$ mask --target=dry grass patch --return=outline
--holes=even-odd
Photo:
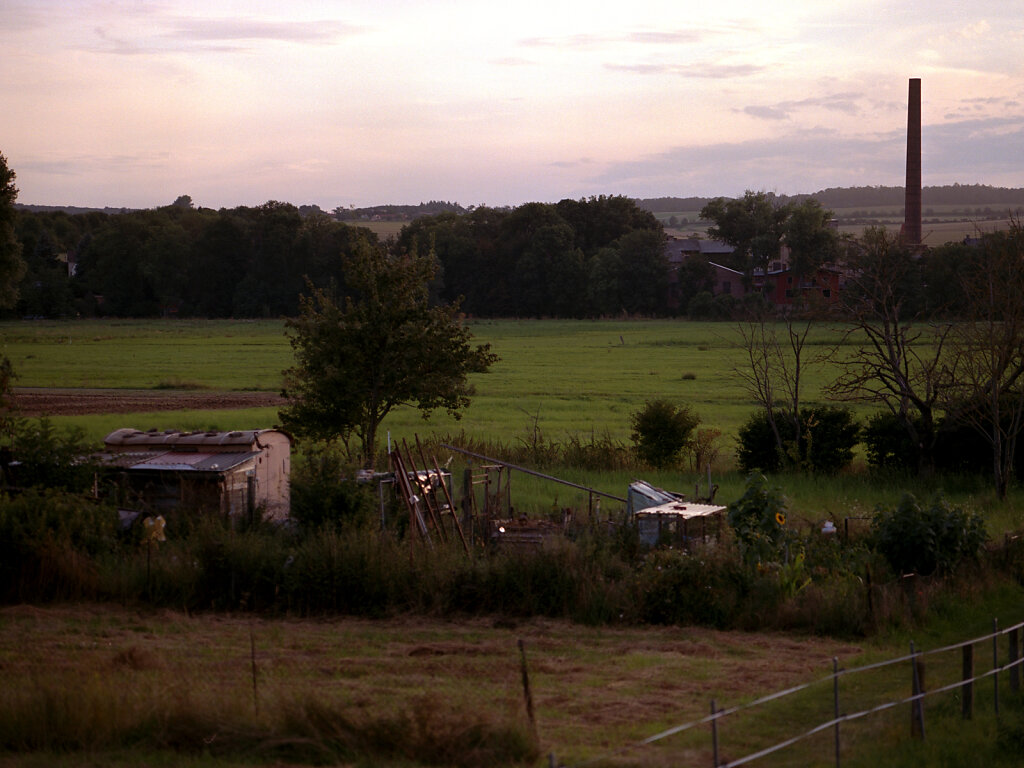
[[[485,619],[447,622],[416,618],[389,620],[271,621],[240,616],[145,612],[95,605],[42,608],[22,606],[0,609],[0,665],[8,690],[0,699],[0,743],[8,753],[41,750],[118,750],[140,742],[152,750],[205,751],[225,759],[239,756],[310,763],[342,759],[388,765],[528,764],[540,753],[552,752],[568,764],[644,738],[663,728],[705,715],[711,698],[731,704],[823,675],[832,657],[848,658],[860,652],[856,646],[820,639],[682,628],[594,629],[541,619],[503,627]],[[702,756],[707,749],[702,739],[676,740],[615,758],[606,765],[672,765],[689,751]],[[524,639],[540,744],[533,744],[525,714],[517,640]]]

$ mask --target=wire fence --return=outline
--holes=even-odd
[[[1021,690],[1022,622],[1001,630],[994,619],[992,633],[927,651],[917,650],[912,642],[908,654],[849,669],[841,669],[836,657],[829,675],[734,706],[720,708],[715,700],[710,700],[709,715],[665,729],[639,741],[563,766],[551,754],[550,765],[565,768],[583,768],[614,759],[685,734],[708,740],[712,768],[739,768],[795,746],[810,743],[804,755],[813,754],[816,764],[833,764],[838,768],[872,735],[853,730],[859,722],[891,714],[903,707],[908,707],[910,733],[914,738],[925,739],[927,730],[926,704],[945,717],[958,707],[960,718],[972,719],[976,701],[983,693],[991,696],[992,711],[1000,713],[1001,680],[1013,694]],[[796,731],[768,744],[756,744],[760,734],[793,727],[797,723]],[[742,754],[730,758],[726,747]],[[989,681],[992,685],[983,691],[978,684]]]

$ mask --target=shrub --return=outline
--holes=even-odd
[[[919,462],[919,447],[912,443],[901,420],[891,413],[883,411],[870,416],[862,432],[862,437],[866,447],[866,454],[869,467],[876,469],[882,469],[902,471],[915,471]]]
[[[291,475],[290,485],[291,501],[291,515],[299,525],[308,530],[314,530],[325,525],[362,525],[375,518],[375,503],[372,485],[343,479],[347,470],[345,461],[340,451],[324,444],[308,446],[302,459],[296,462]]]
[[[760,471],[772,473],[787,467],[800,467],[817,474],[833,474],[849,465],[853,458],[853,449],[859,440],[860,430],[850,409],[843,407],[820,406],[800,410],[802,434],[798,451],[796,451],[796,432],[793,423],[783,411],[775,411],[774,417],[779,434],[787,453],[780,453],[766,410],[759,410],[753,413],[739,430],[737,456],[741,469],[746,472]]]
[[[93,596],[97,587],[95,559],[119,550],[116,512],[111,508],[82,497],[53,490],[43,492],[32,490],[13,498],[0,497],[0,599],[7,601],[31,601]]]
[[[882,554],[897,573],[930,574],[937,571],[947,573],[964,559],[976,557],[978,550],[987,538],[983,522],[979,516],[951,507],[941,498],[935,499],[929,507],[922,506],[912,494],[906,494],[895,509],[889,510],[878,508],[872,521],[872,544]]]
[[[631,415],[632,439],[640,458],[652,466],[661,469],[668,467],[675,463],[681,453],[688,445],[692,431],[700,422],[699,417],[687,406],[677,406],[664,399],[648,400],[641,410]]]
[[[57,488],[72,491],[86,490],[92,482],[95,468],[87,458],[89,450],[81,427],[69,427],[60,431],[54,427],[48,418],[43,417],[35,420],[15,419],[11,428],[11,454],[18,464],[12,468],[13,484],[23,488]]]
[[[650,553],[643,567],[637,575],[637,586],[640,617],[642,621],[658,624],[696,624],[725,628],[734,626],[752,589],[754,576],[750,569],[743,568],[732,551],[698,550],[691,553],[674,550],[658,550]]]

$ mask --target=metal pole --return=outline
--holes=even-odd
[[[840,768],[840,725],[839,720],[840,714],[839,705],[838,658],[833,656],[833,679],[834,717],[835,721],[834,730],[835,756],[835,764],[836,768]]]

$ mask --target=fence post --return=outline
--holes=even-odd
[[[923,700],[921,696],[923,692],[923,664],[920,660],[912,641],[910,647],[912,671],[912,688],[911,721],[911,736],[924,741],[925,735],[923,712]]]
[[[535,739],[538,739],[538,734],[533,699],[530,686],[525,647],[523,639],[519,637],[518,642],[518,648],[520,653],[521,673],[523,692],[528,719]]]
[[[717,717],[715,716],[717,711],[715,699],[711,699],[711,713],[712,717],[711,722],[712,737],[713,757],[713,768],[718,768],[719,762],[719,753]]]
[[[994,693],[994,710],[997,717],[999,713],[999,696],[998,655],[998,618],[993,618],[993,633],[992,637],[993,655],[993,671]]]
[[[834,730],[835,752],[835,764],[836,768],[840,768],[840,725],[839,720],[840,714],[839,705],[838,658],[833,656],[833,683],[834,717],[835,721]]]
[[[974,695],[974,663],[973,644],[969,644],[962,647],[962,677],[963,683],[961,687],[962,705],[962,718],[966,720],[972,719],[973,715]]]
[[[1009,651],[1008,664],[1010,665],[1009,680],[1010,690],[1015,693],[1019,691],[1020,687],[1020,669],[1017,663],[1019,659],[1019,642],[1018,629],[1014,628],[1008,631],[1009,645]]]

